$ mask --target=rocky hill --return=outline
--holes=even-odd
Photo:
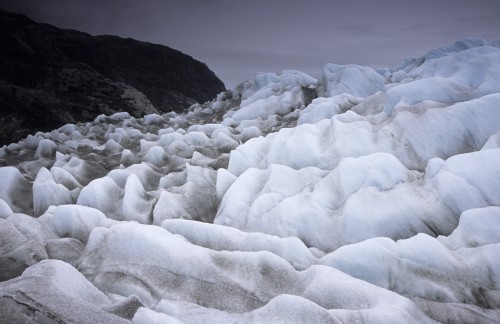
[[[224,85],[206,65],[178,51],[165,46],[111,36],[95,36],[72,30],[63,30],[50,25],[37,23],[23,15],[0,11],[0,108],[0,145],[17,141],[31,133],[50,130],[67,123],[93,120],[98,114],[110,114],[121,111],[129,112],[133,117],[141,117],[146,113],[181,111],[194,103],[208,101],[225,89]]]

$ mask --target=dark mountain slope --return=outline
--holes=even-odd
[[[155,107],[162,111],[169,111],[177,108],[176,97],[183,96],[202,102],[213,99],[216,94],[225,90],[224,85],[206,65],[181,52],[165,46],[139,41],[129,38],[125,39],[115,36],[92,36],[88,34],[72,30],[62,30],[49,25],[44,25],[45,29],[49,31],[58,47],[72,60],[86,63],[106,77],[116,81],[132,85],[145,94]]]
[[[182,110],[196,101],[207,101],[225,89],[224,85],[206,65],[180,52],[164,46],[111,36],[95,36],[72,30],[62,30],[49,25],[37,23],[23,15],[0,11],[0,145],[16,141],[31,133],[53,129],[65,124],[91,120],[100,114],[109,114],[120,111],[126,111],[137,118],[147,113]]]

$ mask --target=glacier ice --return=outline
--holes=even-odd
[[[461,303],[487,309],[496,309],[500,294],[499,275],[496,271],[491,271],[499,266],[500,255],[499,242],[497,233],[500,213],[499,206],[466,210],[462,215],[458,226],[451,235],[434,237],[421,233],[405,240],[393,241],[387,238],[375,238],[351,245],[344,246],[324,257],[322,263],[330,265],[351,275],[413,299],[422,299],[439,303],[457,304]],[[489,229],[483,228],[486,222]],[[411,283],[406,278],[412,278]]]
[[[38,173],[33,185],[33,194],[34,214],[39,215],[43,214],[49,206],[53,205],[56,206],[66,204],[72,204],[73,202],[71,191],[63,185],[55,182],[51,172],[45,168],[41,168]]]
[[[84,276],[68,263],[57,260],[44,260],[27,269],[17,278],[0,283],[0,302],[2,306],[2,321],[14,323],[25,322],[84,322],[88,323],[105,321],[111,323],[128,323],[123,318],[105,311],[101,308],[112,304],[110,298],[90,283]]]
[[[323,69],[323,77],[320,84],[318,86],[318,95],[321,97],[333,97],[337,95],[348,94],[357,97],[365,98],[376,93],[376,92],[385,90],[385,81],[382,75],[376,72],[373,68],[353,65],[340,65],[329,63]]]
[[[291,69],[279,74],[258,72],[253,81],[245,81],[209,102],[194,105],[182,113],[151,114],[137,119],[126,113],[99,116],[92,122],[65,125],[54,131],[35,134],[0,149],[0,322],[163,323],[240,322],[354,322],[387,323],[467,322],[498,323],[500,302],[500,41],[466,39],[407,60],[394,69],[326,64],[319,79]]]
[[[33,199],[25,198],[32,196],[33,191],[32,186],[16,167],[7,166],[0,168],[0,179],[2,179],[2,186],[0,186],[0,199],[7,203],[10,209],[15,212],[20,212],[25,211],[29,212],[33,210]]]

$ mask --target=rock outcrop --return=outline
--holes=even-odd
[[[165,46],[111,36],[95,36],[72,30],[63,30],[50,25],[37,23],[23,15],[0,11],[0,104],[0,145],[14,142],[37,131],[46,131],[66,124],[93,120],[98,115],[125,111],[136,117],[157,112],[180,111],[195,103],[209,100],[225,89],[224,85],[206,65],[178,51]]]

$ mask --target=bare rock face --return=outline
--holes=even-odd
[[[0,11],[0,145],[18,141],[29,134],[53,129],[66,124],[93,120],[98,114],[111,114],[121,111],[129,112],[133,117],[141,117],[145,114],[173,111],[181,111],[194,103],[209,100],[225,89],[224,85],[206,65],[180,52],[164,46],[111,36],[95,36],[72,30],[64,30],[45,24],[39,24],[22,15]]]

